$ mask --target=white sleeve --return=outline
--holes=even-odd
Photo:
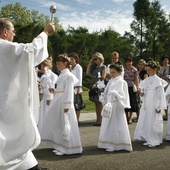
[[[70,75],[66,81],[64,91],[64,109],[67,109],[72,107],[73,103],[73,97],[74,91],[73,93],[74,89],[74,82],[72,77]]]

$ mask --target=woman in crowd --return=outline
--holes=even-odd
[[[102,54],[98,52],[97,52],[93,54],[92,57],[89,62],[87,67],[86,72],[87,75],[91,75],[93,76],[92,83],[92,89],[96,88],[100,79],[105,80],[106,76],[106,66],[102,63],[104,63],[104,58]],[[93,102],[95,103],[96,113],[97,119],[95,124],[93,125],[96,126],[100,126],[101,124],[102,117],[101,116],[102,104],[99,100],[99,96],[96,96],[94,101]]]
[[[139,78],[139,82],[140,82],[146,78],[147,76],[148,78],[147,72],[145,67],[146,63],[147,62],[143,59],[140,59],[138,62],[138,70]]]
[[[144,80],[140,83],[140,94],[143,98],[142,106],[140,110],[140,114],[138,122],[135,131],[134,135],[134,139],[137,140],[144,141],[143,145],[151,147],[159,146],[162,142],[163,136],[163,128],[159,132],[154,129],[155,122],[158,118],[160,125],[161,123],[163,127],[162,116],[163,110],[167,107],[166,102],[164,90],[164,86],[168,84],[163,80],[162,80],[156,75],[157,71],[158,65],[155,61],[151,61],[147,63],[147,67],[146,67],[149,77]]]
[[[127,120],[128,124],[131,124],[132,122],[132,113],[135,112],[136,112],[137,116],[137,120],[139,115],[139,110],[137,98],[138,86],[139,82],[138,75],[138,71],[133,65],[133,59],[131,57],[127,57],[125,60],[126,67],[125,70],[124,75],[124,79],[127,83],[128,84],[128,88],[130,100],[130,104],[131,108],[129,109],[125,109]],[[137,89],[135,91],[134,86],[135,85]]]
[[[146,63],[147,62],[143,59],[140,59],[138,62],[138,66],[137,70],[138,68],[139,79],[139,83],[144,80],[144,79],[148,77],[147,72],[145,67]],[[137,99],[139,104],[139,109],[141,106],[142,101],[140,97],[140,92],[138,91],[136,95],[137,95]],[[132,120],[136,122],[138,119],[139,115],[138,114],[137,118],[135,118]]]
[[[56,64],[59,71],[61,71],[61,72],[56,83],[57,83],[57,88],[54,90],[50,89],[52,93],[54,91],[55,96],[50,105],[48,109],[46,118],[45,119],[46,124],[43,126],[41,134],[42,140],[41,145],[51,146],[51,147],[55,149],[54,152],[57,155],[61,155],[68,154],[66,155],[82,153],[82,148],[79,130],[75,111],[73,98],[74,92],[74,86],[78,81],[78,80],[70,71],[70,58],[65,54],[60,54],[56,59]]]
[[[79,59],[79,58],[78,54],[77,54],[73,52],[68,55],[70,57],[71,71],[77,78],[79,81],[75,84],[74,89],[74,94],[78,94],[76,93],[81,94],[82,92],[82,77],[83,71],[81,66],[80,65],[79,63],[78,65]],[[79,122],[80,112],[81,111],[76,109],[76,113],[78,124]]]
[[[123,77],[124,73],[124,69],[122,64],[119,60],[119,53],[115,51],[116,52],[112,52],[111,55],[111,59],[112,63],[111,64],[115,64],[120,65],[122,66],[122,70],[121,74]],[[109,66],[110,66],[110,63],[107,67],[106,79],[105,80],[106,84],[107,84],[111,77],[110,70]]]
[[[41,76],[39,86],[39,92],[41,96],[41,93],[43,97],[41,98],[40,105],[40,112],[39,116],[38,127],[39,131],[41,131],[42,127],[43,126],[45,122],[44,123],[44,118],[46,115],[46,111],[50,103],[53,98],[53,94],[51,92],[50,94],[49,88],[54,88],[58,77],[56,74],[51,71],[52,65],[52,64],[51,60],[47,59],[41,63],[41,70],[44,74]]]
[[[122,70],[122,66],[117,65],[115,64],[111,64],[110,66],[110,70],[111,78],[106,87],[104,93],[103,97],[100,98],[101,102],[105,105],[102,111],[102,117],[103,115],[102,121],[99,140],[98,143],[98,147],[106,149],[106,151],[114,151],[123,150],[132,151],[132,147],[130,135],[126,118],[125,112],[124,108],[130,108],[128,89],[127,83],[122,78],[121,74]],[[110,117],[108,118],[104,117],[105,108],[109,103],[110,105]]]
[[[163,65],[161,67],[159,71],[158,76],[168,82],[168,78],[167,75],[170,75],[170,71],[169,58],[167,57],[163,57],[162,60]]]
[[[165,94],[168,108],[167,111],[168,120],[167,124],[166,135],[166,140],[169,141],[170,141],[170,86],[168,86],[166,91]]]
[[[162,58],[162,62],[163,64],[160,69],[158,73],[158,76],[168,82],[169,82],[169,78],[168,75],[170,75],[170,71],[169,58],[166,56]],[[165,116],[164,118],[166,121],[168,116],[167,115],[167,109],[165,109]],[[163,89],[166,91],[167,87],[167,86]]]

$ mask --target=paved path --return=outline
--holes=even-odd
[[[80,133],[82,141],[83,148],[83,152],[81,155],[57,156],[52,153],[52,149],[47,147],[39,147],[33,152],[38,160],[40,167],[46,167],[50,170],[170,170],[170,142],[164,141],[162,145],[158,147],[154,148],[150,148],[143,146],[141,142],[133,141],[133,136],[134,130],[136,126],[136,123],[132,123],[129,127],[130,132],[132,140],[133,150],[135,151],[131,152],[122,151],[109,153],[104,150],[98,149],[97,146],[100,128],[101,127],[94,127],[93,124],[95,121],[95,113],[81,113],[80,120]],[[165,133],[166,125],[167,121],[164,121],[164,139],[165,137]]]

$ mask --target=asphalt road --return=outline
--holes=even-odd
[[[164,121],[164,139],[163,144],[157,147],[153,148],[148,148],[147,146],[143,146],[141,142],[133,140],[133,136],[136,125],[136,123],[132,123],[129,127],[130,132],[132,140],[133,150],[132,152],[122,151],[109,153],[104,150],[96,148],[97,146],[99,135],[100,127],[92,126],[95,121],[95,113],[82,113],[80,119],[80,132],[83,148],[83,153],[80,155],[69,155],[57,156],[51,151],[54,149],[47,147],[39,147],[33,151],[39,163],[39,166],[48,168],[50,170],[170,170],[170,142],[165,141],[165,133],[167,121]]]

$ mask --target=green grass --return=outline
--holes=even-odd
[[[86,107],[82,110],[80,111],[82,112],[86,112],[95,111],[95,106],[93,102],[89,101],[89,97],[88,92],[90,91],[83,91],[82,95],[84,103],[86,104]]]

